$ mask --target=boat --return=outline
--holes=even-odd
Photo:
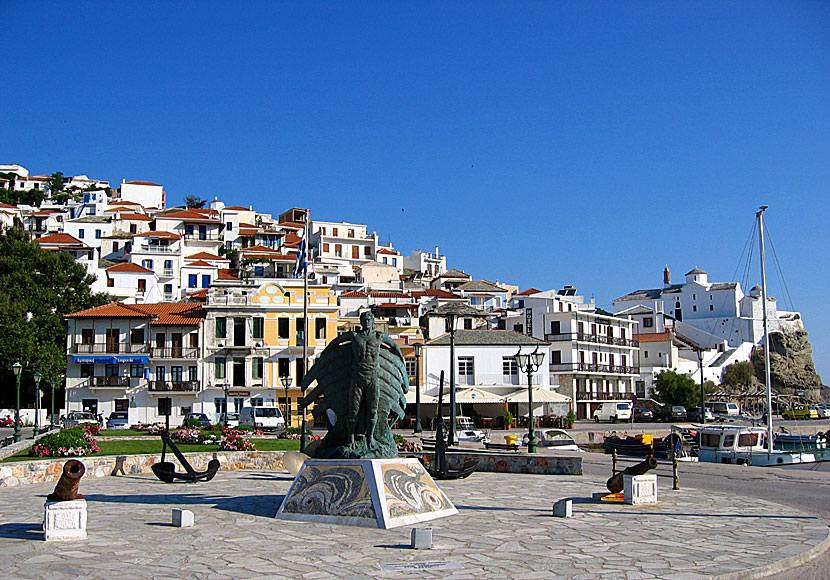
[[[826,433],[819,433],[810,435],[783,433],[777,433],[774,438],[774,444],[781,449],[793,449],[793,448],[814,450],[813,449],[827,449],[827,438]]]
[[[672,449],[678,459],[689,457],[693,455],[692,451],[681,435],[674,431],[665,437],[655,437],[649,433],[632,436],[620,437],[614,432],[604,437],[603,446],[606,453],[616,452],[621,455],[638,456],[647,456],[651,455],[663,459],[670,459]]]
[[[768,206],[761,206],[756,216],[758,222],[761,277],[763,323],[766,400],[766,427],[751,426],[723,425],[713,426],[705,425],[697,427],[697,436],[699,461],[756,466],[776,466],[818,462],[824,459],[819,451],[774,449],[775,439],[773,434],[772,397],[770,367],[768,318],[764,234],[764,213]]]
[[[566,431],[559,429],[544,429],[534,430],[537,441],[537,446],[564,451],[573,451],[582,452],[583,450],[579,448],[572,437]],[[527,446],[529,437],[526,433],[523,438],[522,446]]]

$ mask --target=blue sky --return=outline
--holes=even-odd
[[[571,283],[609,309],[611,300],[637,288],[657,287],[667,262],[676,279],[698,265],[716,282],[739,278],[741,254],[759,204],[770,205],[767,218],[795,308],[803,312],[819,371],[830,384],[830,316],[828,312],[828,204],[830,121],[830,4],[819,2],[484,2],[102,3],[0,1],[5,23],[0,56],[7,65],[0,97],[3,120],[0,163],[20,163],[35,173],[85,174],[114,182],[138,179],[163,183],[172,204],[191,194],[277,213],[291,206],[311,207],[312,218],[364,222],[403,252],[439,246],[451,265],[478,277],[547,290]],[[781,295],[771,276],[771,294]]]

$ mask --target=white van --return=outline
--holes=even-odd
[[[594,411],[593,415],[595,422],[606,421],[612,422],[621,421],[629,421],[631,418],[631,403],[627,402],[607,402],[602,404]]]
[[[285,427],[285,421],[280,409],[276,407],[267,407],[260,406],[256,407],[243,407],[239,415],[239,425],[265,430],[276,431],[282,431]]]
[[[726,402],[707,402],[706,407],[710,408],[715,415],[719,415],[736,416],[740,414],[740,409],[736,403]]]

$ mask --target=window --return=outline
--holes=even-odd
[[[130,233],[132,234],[136,234],[137,232],[137,225],[135,224],[130,224]]]
[[[326,338],[326,332],[327,318],[315,318],[315,335],[316,339],[323,340]]]
[[[171,382],[181,383],[183,379],[183,366],[171,366]]]
[[[142,344],[145,342],[144,335],[145,337],[144,329],[131,329],[130,334],[130,344]]]
[[[107,280],[107,287],[114,287],[114,281],[113,279],[108,277]]]
[[[651,317],[647,317],[643,318],[643,327],[646,328],[652,328],[654,325],[654,319]]]
[[[214,377],[217,379],[226,379],[226,359],[223,357],[216,357],[214,360]]]
[[[369,257],[371,256],[371,248],[368,246],[364,246],[364,256]]]
[[[188,380],[193,381],[193,382],[198,381],[198,370],[196,366],[189,366],[188,369]]]
[[[226,338],[226,334],[227,322],[225,317],[217,317],[215,323],[215,338],[222,338],[222,339]]]
[[[188,236],[192,236],[194,232],[194,228],[192,224],[186,224],[185,227],[185,234]]]
[[[119,243],[117,242],[113,242],[112,248],[112,252],[117,253],[119,248]]]
[[[192,406],[180,406],[179,408],[179,412],[180,416],[185,416],[191,413],[192,411]]]
[[[233,223],[231,222],[226,222],[226,230],[229,231],[233,231]]]
[[[86,329],[82,329],[81,334],[81,344],[89,345],[93,344],[94,334],[94,330],[90,328]]]
[[[197,284],[197,280],[198,278],[197,274],[189,274],[188,277],[188,288],[196,288]]]
[[[168,271],[173,269],[173,261],[171,260],[165,260],[164,263],[164,267],[165,271]]]
[[[392,265],[395,266],[397,265],[397,258],[392,258]]]
[[[94,364],[80,364],[80,377],[85,378],[92,377],[94,374]]]
[[[161,366],[155,368],[155,376],[157,381],[162,381],[162,383],[165,379],[166,371],[165,367]]]
[[[413,357],[409,357],[404,359],[407,372],[411,384],[415,384],[413,382],[416,372],[416,359]]]
[[[211,280],[211,276],[209,275],[203,274],[202,277],[202,283],[201,287],[204,288],[208,288],[210,285]]]
[[[141,378],[143,375],[143,365],[139,364],[130,364],[130,377],[137,378]]]
[[[357,246],[352,246],[352,258],[355,259],[359,259],[360,256],[359,251],[359,247]]]
[[[474,370],[474,357],[468,356],[460,356],[458,359],[458,369],[459,381],[463,384],[473,384]]]
[[[252,378],[261,380],[263,376],[263,357],[254,357],[252,360]]]
[[[263,331],[264,319],[261,317],[253,317],[252,336],[253,339],[263,339]]]
[[[387,258],[385,255],[382,259],[382,262],[385,264],[387,264]]]
[[[143,259],[141,265],[145,268],[151,270],[153,269],[153,260],[147,259]]]
[[[101,239],[102,235],[102,231],[100,229],[96,229],[95,232],[95,239]]]
[[[296,359],[295,364],[295,384],[301,384],[305,374],[305,370],[304,361],[301,359]]]
[[[290,376],[290,359],[282,357],[277,360],[278,366],[278,377]]]
[[[713,305],[709,305],[709,310],[711,311],[715,310],[714,309]]]
[[[643,351],[643,358],[648,358],[648,351]]]
[[[340,244],[335,244],[335,256],[338,257],[342,257],[342,245]]]
[[[297,345],[301,345],[305,344],[305,318],[297,318],[296,323]]]
[[[332,231],[332,235],[336,237],[337,235],[338,237],[338,228],[333,228]]]
[[[550,364],[553,365],[557,365],[562,364],[562,352],[557,350],[552,350],[550,353],[551,359]]]
[[[503,376],[518,376],[518,367],[515,359],[511,356],[502,356]]]
[[[695,311],[696,313],[697,309],[697,305],[693,305],[693,311]]]
[[[139,279],[137,282],[138,287],[137,288],[138,292],[143,293],[147,292],[146,291],[146,284],[147,280],[145,279]]]
[[[349,238],[353,238],[354,236],[354,230],[352,229],[348,229],[348,233],[347,234]]]
[[[465,318],[463,321],[464,329],[467,330],[472,330],[473,328],[473,322],[471,318]]]
[[[282,317],[278,319],[278,338],[283,339],[289,339],[289,319],[286,317]]]
[[[329,251],[329,243],[324,243],[323,246],[323,251],[324,253],[328,253]]]
[[[263,406],[263,398],[259,397],[252,397],[250,401],[252,407],[259,407]]]
[[[78,234],[78,238],[80,239],[84,239],[84,229],[79,229]]]

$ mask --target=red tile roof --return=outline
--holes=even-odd
[[[232,269],[219,269],[217,275],[217,280],[239,280],[238,274],[238,270]]]
[[[135,233],[135,237],[155,237],[169,239],[179,239],[182,237],[180,235],[171,232],[154,230],[152,231],[136,234]]]
[[[124,200],[114,200],[110,203],[111,207],[113,205],[124,205],[138,206],[142,205],[136,202],[135,202]]]
[[[154,182],[144,181],[127,181],[126,184],[144,185],[153,186],[160,186],[160,184],[152,183]]]
[[[220,256],[212,254],[202,251],[187,257],[184,259],[191,260],[189,259],[206,260],[228,260],[228,258],[224,258]]]
[[[113,302],[108,304],[65,315],[66,318],[150,318],[153,325],[165,325],[188,326],[199,325],[205,314],[200,303],[164,303],[133,305],[129,305],[119,302]]]
[[[291,247],[298,247],[301,241],[301,237],[290,231],[284,238],[284,245]]]
[[[198,261],[191,262],[183,265],[182,267],[202,267],[215,268],[216,266],[202,260],[196,260]]]
[[[17,209],[18,209],[16,206],[4,203],[0,203],[0,207],[4,208]]]
[[[380,254],[393,255],[395,256],[400,255],[396,252],[392,251],[385,248],[382,248],[376,252],[378,253],[376,254]]]
[[[241,206],[229,206],[224,208],[226,210],[249,211],[254,211],[250,208]]]
[[[87,247],[84,243],[71,235],[62,233],[50,235],[41,237],[36,240],[40,245],[69,246],[74,246]]]
[[[187,294],[188,297],[193,298],[201,299],[202,298],[206,299],[208,294],[209,289],[205,288],[205,289],[198,290]]]
[[[541,291],[535,288],[531,288],[524,291],[517,293],[516,296],[527,296],[532,295],[538,293],[542,292]]]
[[[184,221],[217,224],[222,224],[217,219],[211,218],[194,211],[187,210],[177,211],[165,214],[156,215],[156,219],[180,219]]]
[[[127,213],[125,214],[120,214],[120,219],[124,220],[133,221],[153,221],[150,217],[142,214],[134,213]]]
[[[260,245],[256,245],[250,246],[244,248],[240,248],[240,253],[247,253],[251,251],[259,252],[274,253],[280,253],[275,249]]]
[[[669,332],[663,332],[661,333],[646,333],[634,334],[634,340],[637,340],[642,343],[645,342],[657,342],[670,340],[670,336]]]
[[[105,268],[109,272],[125,272],[144,273],[148,273],[152,275],[153,271],[134,263],[121,263]]]
[[[448,291],[440,289],[428,289],[423,291],[413,291],[411,296],[418,298],[425,296],[429,296],[433,297],[449,299],[459,299],[466,300],[466,298]]]
[[[404,308],[406,309],[417,308],[419,304],[413,303],[378,303],[371,306],[378,308]]]

